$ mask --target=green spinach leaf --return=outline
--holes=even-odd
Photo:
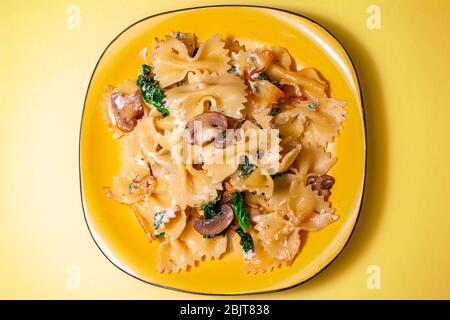
[[[160,87],[158,81],[151,77],[151,69],[148,65],[144,64],[143,67],[143,73],[139,76],[137,80],[137,84],[139,87],[143,98],[146,102],[155,106],[158,111],[165,117],[169,115],[169,111],[164,105],[164,101],[165,95],[163,91]]]
[[[250,162],[249,158],[246,156],[244,156],[244,160],[243,163],[240,164],[238,168],[239,174],[240,177],[244,177],[248,176],[256,169],[256,165]]]
[[[236,233],[240,236],[241,240],[240,241],[240,245],[242,246],[244,253],[246,253],[254,251],[254,244],[251,235],[245,232],[240,228],[238,228],[237,230],[236,228]]]
[[[242,194],[240,192],[236,192],[232,194],[230,202],[236,217],[238,221],[238,223],[243,232],[248,232],[248,231],[250,227],[250,216],[245,206]]]

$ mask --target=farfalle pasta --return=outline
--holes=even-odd
[[[212,37],[203,43],[192,52],[193,56],[189,55],[188,46],[181,40],[186,38],[186,35],[180,36],[179,32],[174,37],[168,36],[161,40],[154,47],[153,60],[155,75],[155,79],[159,81],[160,85],[164,88],[183,80],[190,71],[196,71],[212,73],[216,72],[221,74],[225,74],[229,68],[227,51],[224,47],[224,42],[217,35]]]
[[[299,69],[287,49],[258,44],[249,49],[237,39],[230,38],[222,39],[218,34],[200,41],[193,33],[175,32],[160,39],[155,39],[144,61],[141,73],[119,85],[106,87],[100,106],[102,117],[113,136],[121,145],[121,168],[105,189],[106,197],[130,207],[150,241],[159,242],[156,269],[161,272],[182,272],[208,259],[220,259],[233,251],[241,253],[244,261],[244,272],[255,273],[266,272],[282,266],[289,266],[300,253],[302,234],[322,229],[339,219],[330,202],[331,190],[336,180],[328,173],[337,160],[329,151],[345,120],[345,101],[331,98],[328,83],[317,70],[311,67]]]

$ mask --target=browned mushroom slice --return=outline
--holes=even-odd
[[[335,180],[332,176],[328,175],[323,175],[321,176],[310,176],[307,180],[307,184],[311,186],[312,190],[318,191],[319,195],[323,196],[325,200],[329,200],[328,199],[331,193],[330,190],[333,186],[335,182]]]
[[[213,236],[218,234],[222,232],[230,226],[233,221],[234,217],[234,213],[232,207],[228,204],[223,204],[220,211],[217,215],[210,219],[204,220],[206,219],[197,218],[194,222],[194,227],[196,231],[205,236]]]
[[[227,117],[222,114],[218,112],[206,112],[199,115],[188,121],[187,126],[188,133],[186,138],[188,143],[193,144],[204,145],[216,139],[220,135],[227,129],[228,123]]]
[[[222,193],[221,201],[220,199],[220,204],[225,204],[230,202],[231,200],[232,194],[233,193],[226,190]]]
[[[144,116],[144,109],[141,100],[139,90],[136,90],[135,92],[129,95],[125,96],[118,92],[113,93],[110,100],[109,109],[109,113],[111,120],[112,124],[124,132],[131,132],[136,125],[138,120]]]

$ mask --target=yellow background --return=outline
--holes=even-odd
[[[366,192],[360,220],[347,247],[332,265],[312,280],[296,288],[284,292],[254,296],[264,299],[376,298],[450,298],[450,213],[447,191],[450,178],[448,166],[450,131],[449,93],[450,47],[450,1],[432,1],[267,1],[259,0],[239,3],[273,6],[301,13],[319,22],[336,36],[348,51],[354,62],[361,81],[365,104],[368,135],[368,160]],[[0,146],[0,298],[94,298],[191,299],[203,297],[156,288],[134,279],[112,266],[93,243],[83,219],[79,192],[78,169],[78,136],[83,102],[89,79],[98,58],[108,43],[127,26],[151,14],[174,9],[199,5],[237,3],[228,1],[86,1],[1,1],[0,8]],[[81,8],[81,29],[72,31],[67,28],[67,8],[72,3]],[[377,4],[381,10],[381,30],[367,29],[367,6]],[[369,265],[378,265],[381,270],[381,290],[369,290],[366,285]],[[77,290],[66,285],[73,267],[80,268],[82,285]]]

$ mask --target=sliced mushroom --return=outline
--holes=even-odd
[[[196,231],[205,236],[213,236],[218,234],[222,232],[230,226],[233,221],[234,217],[234,213],[232,207],[228,204],[223,204],[220,211],[217,215],[210,219],[204,220],[206,219],[197,218],[194,222],[194,227]]]
[[[187,134],[186,139],[188,143],[193,144],[204,145],[214,140],[226,131],[228,125],[228,121],[226,116],[218,112],[206,112],[199,115],[188,121],[187,126]]]
[[[329,175],[323,175],[321,176],[310,176],[307,180],[307,184],[311,186],[312,190],[318,191],[319,195],[323,195],[325,200],[329,200],[328,199],[331,193],[330,190],[333,186],[335,182],[335,178]]]
[[[112,124],[124,132],[131,132],[136,125],[138,120],[144,116],[144,109],[141,100],[139,90],[137,90],[133,93],[125,96],[118,92],[112,94],[109,106],[109,113]]]

